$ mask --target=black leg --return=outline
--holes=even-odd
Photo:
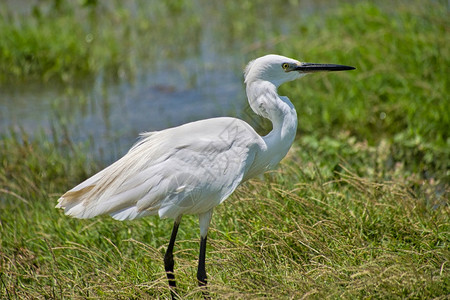
[[[197,275],[198,283],[200,287],[204,287],[202,292],[205,299],[210,299],[209,294],[207,291],[206,287],[207,283],[207,277],[205,267],[205,263],[207,236],[203,237],[202,235],[200,243],[200,248],[199,261]]]
[[[172,299],[176,299],[177,297],[175,290],[176,284],[174,272],[173,250],[177,234],[178,229],[181,219],[180,217],[179,219],[175,220],[170,240],[169,244],[165,253],[164,259],[165,271],[166,271],[170,289],[171,293]]]

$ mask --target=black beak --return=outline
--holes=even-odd
[[[302,63],[302,64],[295,68],[295,70],[303,73],[307,73],[325,71],[340,71],[353,70],[356,68],[349,66],[333,64],[328,64],[308,63]]]

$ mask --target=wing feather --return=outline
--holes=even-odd
[[[176,218],[181,214],[197,214],[207,211],[225,200],[238,186],[253,163],[258,152],[264,145],[261,139],[248,124],[240,120],[231,118],[217,118],[195,122],[162,131],[144,134],[142,140],[135,144],[126,155],[111,165],[67,192],[59,199],[57,207],[64,208],[66,214],[79,218],[88,218],[107,213],[118,220],[131,219],[158,213],[160,217]]]

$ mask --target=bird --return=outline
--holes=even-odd
[[[246,122],[238,118],[220,117],[201,120],[158,131],[140,133],[140,138],[123,157],[65,193],[59,198],[56,208],[64,209],[65,214],[72,217],[84,219],[104,215],[109,215],[116,220],[130,220],[152,215],[175,220],[164,258],[164,264],[172,299],[177,299],[173,252],[179,225],[184,215],[197,215],[199,219],[200,235],[200,247],[197,274],[197,279],[205,297],[208,298],[205,264],[207,235],[214,208],[227,199],[240,184],[267,171],[275,168],[288,152],[296,136],[298,120],[296,110],[289,98],[278,95],[277,89],[281,84],[298,79],[310,73],[325,71],[343,71],[356,69],[347,65],[307,63],[276,54],[270,54],[254,59],[244,69],[244,79],[249,105],[256,114],[271,121],[272,129],[267,135],[261,136]]]

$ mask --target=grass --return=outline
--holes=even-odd
[[[410,189],[411,180],[391,171],[392,180],[388,181],[368,169],[357,176],[356,169],[361,169],[360,161],[376,161],[381,149],[374,150],[356,143],[347,146],[359,154],[344,154],[341,171],[333,173],[328,171],[333,165],[322,165],[325,157],[311,149],[296,146],[277,172],[266,174],[264,180],[254,180],[240,188],[234,195],[216,210],[209,241],[207,264],[211,294],[218,298],[299,298],[303,296],[337,298],[393,297],[398,298],[433,298],[447,296],[450,286],[448,273],[449,241],[449,213],[447,199],[436,195],[433,182],[421,181],[419,190]],[[55,146],[4,139],[1,144],[2,161],[1,246],[1,293],[10,298],[59,297],[146,298],[168,297],[162,259],[171,226],[171,221],[150,218],[121,223],[104,216],[93,220],[77,220],[66,218],[53,207],[59,192],[85,177],[86,161],[80,153],[75,153],[76,160],[55,150]],[[198,254],[197,219],[188,216],[183,220],[176,249],[176,268],[179,281],[179,292],[186,298],[202,296],[195,284],[196,258]]]
[[[335,61],[355,66],[359,69],[353,73],[333,75],[326,74],[320,78],[308,77],[300,84],[282,88],[282,93],[302,95],[295,98],[295,105],[300,111],[301,130],[303,134],[335,136],[342,131],[347,131],[359,140],[366,140],[371,145],[375,145],[384,140],[388,142],[393,161],[409,162],[410,171],[416,172],[427,171],[431,173],[439,172],[439,177],[447,176],[447,184],[449,179],[449,160],[443,158],[450,158],[450,118],[448,112],[450,98],[446,95],[450,85],[449,77],[441,66],[450,64],[450,51],[446,29],[450,24],[443,14],[445,10],[442,6],[432,5],[425,10],[412,6],[400,6],[396,12],[385,12],[380,8],[365,2],[350,6],[345,6],[338,12],[328,16],[324,22],[325,28],[340,28],[339,32],[332,30],[324,31],[316,26],[301,26],[301,33],[304,39],[311,42],[301,48],[310,61]],[[283,51],[293,55],[298,44]]]
[[[37,5],[33,12],[33,17],[26,18],[11,11],[8,15],[4,9],[0,24],[0,30],[5,37],[0,43],[0,50],[1,56],[0,63],[1,77],[2,81],[29,80],[34,78],[45,81],[57,78],[67,82],[77,76],[83,76],[99,70],[103,67],[117,67],[120,62],[117,58],[117,40],[95,35],[74,20],[73,11],[66,15],[53,13],[45,14],[41,13]],[[107,45],[105,39],[109,40]]]
[[[183,50],[188,51],[188,44],[194,42],[199,29],[198,16],[192,13],[193,6],[176,1],[146,3],[138,0],[127,3],[120,1],[112,1],[105,3],[94,1],[67,1],[53,0],[34,5],[30,14],[6,8],[0,11],[0,31],[5,38],[0,40],[0,83],[12,83],[33,81],[42,82],[60,81],[67,85],[73,85],[85,81],[92,81],[92,77],[100,73],[108,79],[126,78],[131,80],[142,62],[149,59],[157,60],[175,55],[182,55]],[[166,34],[169,30],[179,33],[174,36]],[[145,6],[145,10],[140,9],[141,4]]]
[[[449,259],[450,255],[449,160],[448,77],[443,67],[449,63],[447,31],[449,24],[444,2],[433,2],[424,9],[419,2],[393,10],[374,4],[343,5],[321,17],[304,18],[282,42],[273,42],[279,34],[276,29],[255,32],[255,27],[239,23],[239,16],[247,16],[249,24],[258,25],[258,17],[268,13],[261,6],[249,4],[238,7],[233,4],[223,4],[227,15],[236,16],[230,23],[229,40],[255,36],[265,47],[256,47],[247,54],[252,57],[271,51],[315,62],[333,62],[357,66],[358,72],[306,77],[301,83],[284,85],[280,91],[294,100],[300,116],[299,137],[278,170],[244,184],[224,203],[216,209],[208,239],[207,266],[210,294],[216,299],[257,298],[282,299],[321,298],[371,298],[446,299],[450,293]],[[90,145],[74,145],[68,136],[54,129],[53,137],[39,136],[31,139],[24,134],[4,135],[0,140],[0,298],[169,298],[163,263],[163,256],[172,225],[172,221],[149,218],[121,223],[104,216],[89,220],[72,220],[53,208],[59,195],[102,167],[85,155]],[[185,216],[180,227],[175,256],[178,291],[184,298],[202,298],[195,277],[198,248],[198,225],[195,216]],[[45,71],[31,62],[28,73],[16,73],[18,77],[74,78],[80,74],[95,74],[108,66],[95,53],[106,51],[108,57],[122,57],[123,48],[104,47],[99,43],[85,55],[75,56]],[[158,5],[160,15],[177,14],[181,20],[194,11],[188,2],[171,1],[171,10]],[[61,51],[76,49],[73,53],[84,53],[78,42],[61,37],[53,46]],[[15,60],[0,63],[8,69],[20,68],[28,60],[15,52]],[[64,19],[56,18],[41,26],[58,32]],[[194,14],[192,32],[198,30],[200,16]],[[127,64],[120,60],[109,59],[119,70]],[[92,61],[91,65],[76,67],[78,59]],[[137,17],[136,22],[146,29],[151,24]],[[18,33],[27,33],[32,29],[25,26]],[[115,38],[109,37],[104,40],[114,44]],[[127,16],[126,11],[110,13]],[[177,43],[167,40],[169,47]],[[52,61],[61,59],[55,54]]]

